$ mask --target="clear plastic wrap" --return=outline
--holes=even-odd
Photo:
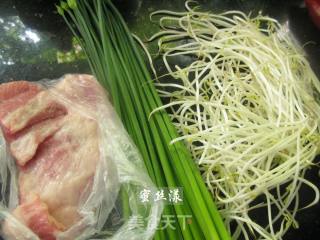
[[[163,208],[161,201],[143,204],[139,201],[139,191],[146,188],[154,192],[155,187],[148,175],[138,151],[130,139],[107,97],[107,95],[94,78],[89,75],[69,74],[57,80],[45,80],[31,84],[36,89],[31,97],[25,97],[26,87],[16,86],[12,83],[0,90],[0,119],[2,130],[0,138],[0,157],[1,203],[0,208],[1,232],[4,239],[43,239],[47,240],[82,239],[149,239],[153,236]],[[10,90],[14,96],[1,98],[1,94],[10,95]],[[143,221],[136,224],[138,215]]]

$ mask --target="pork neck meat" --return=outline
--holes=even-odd
[[[94,78],[89,75],[66,75],[63,79],[47,88],[42,87],[38,84],[24,81],[5,83],[0,85],[0,125],[8,147],[16,163],[18,171],[19,205],[11,212],[16,219],[35,233],[42,240],[54,240],[59,233],[67,230],[81,219],[81,215],[78,210],[81,199],[90,191],[97,165],[100,159],[99,146],[99,126],[95,119],[91,117],[100,99],[105,97],[103,91]],[[20,239],[10,221],[4,221],[3,230],[8,239]]]

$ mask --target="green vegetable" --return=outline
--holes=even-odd
[[[210,194],[206,188],[199,172],[194,163],[188,150],[182,142],[172,145],[168,143],[179,136],[178,135],[166,112],[159,112],[150,119],[148,117],[153,109],[160,107],[162,104],[154,86],[148,71],[137,47],[124,21],[110,0],[96,0],[90,1],[80,0],[67,2],[73,4],[67,9],[60,7],[59,11],[85,51],[92,70],[98,80],[110,93],[114,106],[128,131],[141,153],[150,176],[158,187],[182,187],[184,191],[184,200],[183,205],[167,205],[164,210],[164,215],[173,215],[179,226],[174,230],[169,227],[157,232],[155,239],[203,239],[226,240],[230,239]],[[185,222],[178,216],[185,216],[192,215],[192,223],[185,226]]]
[[[302,208],[298,193],[301,186],[305,183],[315,194],[314,200],[307,206],[315,205],[319,200],[319,189],[303,177],[306,171],[311,166],[320,148],[320,84],[300,49],[295,43],[284,26],[279,25],[276,20],[262,16],[250,18],[242,12],[232,11],[219,14],[206,13],[193,10],[187,5],[187,12],[183,13],[164,11],[157,11],[152,15],[161,15],[159,22],[163,30],[150,39],[160,38],[158,43],[168,74],[172,76],[172,82],[158,85],[160,94],[170,102],[154,111],[168,109],[171,118],[182,136],[172,141],[172,145],[182,140],[187,143],[213,196],[218,199],[218,206],[230,231],[236,225],[232,238],[237,240],[241,234],[246,239],[281,239],[290,226],[298,227],[295,217],[298,210]],[[251,214],[261,207],[265,218],[266,225],[258,224]],[[183,60],[183,64],[173,66],[169,64],[173,58]]]

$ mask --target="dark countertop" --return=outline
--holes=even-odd
[[[66,27],[63,21],[56,12],[54,4],[59,2],[52,0],[0,0],[0,83],[12,80],[40,80],[46,78],[52,79],[57,78],[66,73],[86,73],[90,72],[83,53],[79,50],[79,46]],[[310,20],[301,0],[204,0],[198,1],[205,10],[218,11],[232,9],[237,9],[247,12],[252,11],[253,13],[262,10],[263,13],[276,18],[282,23],[287,23],[291,31],[301,45],[310,42],[304,48],[312,67],[320,80],[320,32]],[[184,0],[116,0],[116,4],[125,17],[131,30],[143,39],[157,30],[157,26],[149,22],[149,13],[157,9],[183,10]],[[286,235],[285,240],[312,240],[320,239],[320,203],[318,205],[299,213],[297,217],[300,227],[299,229],[293,229]],[[314,168],[308,172],[308,178],[320,188],[319,168]],[[306,188],[301,190],[301,199],[306,202],[310,197]]]

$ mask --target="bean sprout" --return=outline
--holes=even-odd
[[[184,140],[189,148],[202,173],[203,178],[214,197],[223,216],[226,225],[233,234],[233,239],[237,239],[241,236],[248,239],[281,239],[290,226],[298,227],[295,217],[298,210],[302,208],[298,194],[301,186],[305,185],[311,188],[315,195],[314,200],[306,208],[319,202],[319,191],[316,186],[304,178],[306,170],[313,165],[313,161],[319,152],[320,138],[319,132],[320,106],[319,102],[320,84],[300,49],[285,27],[281,25],[274,19],[260,15],[253,18],[239,11],[231,11],[220,14],[197,11],[191,8],[189,0],[186,12],[157,11],[151,16],[162,15],[159,21],[162,30],[149,40],[159,39],[158,44],[167,71],[175,80],[168,83],[158,83],[159,92],[163,98],[169,98],[169,103],[153,111],[167,109],[181,136],[171,143]],[[258,209],[263,209],[266,223],[258,223],[251,214]],[[171,59],[182,59],[183,64],[172,66]]]

